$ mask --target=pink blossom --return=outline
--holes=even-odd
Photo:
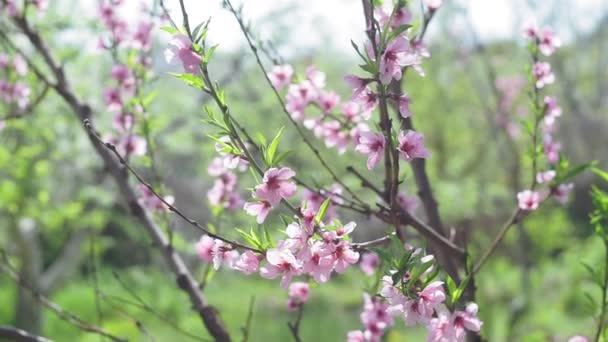
[[[17,104],[18,108],[22,110],[26,108],[29,102],[29,98],[31,91],[29,87],[23,83],[17,82],[14,86],[12,90],[13,99]]]
[[[412,326],[418,323],[425,325],[429,323],[435,310],[446,298],[443,288],[443,282],[439,281],[434,281],[425,287],[422,291],[418,292],[418,300],[407,300],[403,306],[403,317],[406,325]]]
[[[121,64],[117,64],[112,67],[111,73],[111,77],[113,78],[121,84],[122,84],[126,82],[131,79],[132,79],[132,75],[131,70],[126,66]]]
[[[575,335],[577,336],[570,337],[567,342],[589,342],[588,338],[580,335]]]
[[[335,261],[334,270],[339,273],[344,273],[349,265],[355,264],[359,258],[359,253],[354,251],[351,247],[349,243],[345,241],[342,241],[335,246],[335,250],[333,254]]]
[[[306,74],[307,80],[311,82],[311,83],[315,88],[320,89],[325,87],[326,75],[322,72],[317,69],[316,66],[312,65],[306,69]]]
[[[18,54],[13,57],[13,62],[12,60],[13,67],[17,75],[21,76],[25,76],[27,74],[28,70],[28,65],[25,59],[19,54]]]
[[[154,194],[147,186],[141,184],[137,187],[141,195],[138,199],[138,202],[144,207],[153,210],[161,212],[169,212],[169,207]],[[166,196],[162,199],[167,203],[173,205],[174,201],[174,196]]]
[[[290,297],[294,299],[299,303],[304,303],[308,301],[310,294],[310,288],[308,283],[300,282],[295,282],[290,284],[288,291]]]
[[[549,163],[554,164],[556,164],[559,160],[559,155],[562,148],[562,144],[558,142],[553,140],[551,136],[546,136],[544,140],[544,153]]]
[[[534,63],[532,70],[534,76],[536,80],[536,87],[540,89],[547,85],[551,84],[555,81],[555,77],[551,70],[551,65],[547,62],[539,62]]]
[[[225,264],[232,268],[235,261],[239,258],[239,253],[235,250],[233,250],[231,245],[225,243],[225,242],[216,239],[211,253],[213,257],[212,260],[214,270],[218,270],[222,264]]]
[[[540,52],[546,56],[549,56],[553,54],[557,48],[561,47],[561,42],[559,38],[555,34],[552,29],[548,27],[544,27],[538,34],[538,45]]]
[[[454,328],[456,332],[455,334],[458,339],[461,335],[463,340],[466,336],[465,330],[476,332],[480,332],[483,323],[477,316],[478,309],[478,305],[475,303],[469,303],[466,307],[465,311],[455,311],[452,318]]]
[[[117,130],[121,132],[127,132],[131,130],[134,124],[135,120],[135,116],[131,113],[122,113],[122,112],[114,115],[112,123],[113,127]]]
[[[296,259],[294,255],[289,250],[269,249],[266,254],[266,259],[269,263],[260,268],[260,275],[264,278],[269,279],[273,279],[280,275],[282,276],[281,283],[280,282],[282,288],[287,289],[291,281],[292,276],[301,274],[302,263]]]
[[[359,330],[355,330],[357,331],[349,331],[347,334],[347,342],[366,342],[363,331]]]
[[[194,51],[191,43],[188,37],[182,34],[174,35],[169,43],[169,47],[164,52],[166,60],[169,64],[176,64],[180,61],[183,66],[184,70],[188,73],[196,75],[200,73],[199,66],[202,60],[201,56]]]
[[[118,143],[116,147],[119,153],[124,156],[128,155],[135,156],[142,156],[146,154],[147,150],[147,144],[146,139],[142,137],[137,135],[128,135],[121,138]]]
[[[112,111],[121,109],[123,105],[123,103],[121,95],[120,90],[116,88],[108,88],[103,91],[103,97],[104,101],[108,107],[108,109]]]
[[[17,6],[16,0],[6,0],[5,4],[8,15],[12,17],[18,17],[20,12]]]
[[[359,114],[360,107],[357,103],[350,101],[349,102],[343,103],[341,107],[341,111],[343,115],[348,121],[352,122],[356,122],[360,121],[361,118]]]
[[[48,8],[49,0],[32,0],[33,5],[34,4],[38,11],[44,11]]]
[[[305,127],[310,130],[312,130],[314,135],[318,138],[322,137],[325,133],[326,132],[326,128],[321,118],[319,117],[315,117],[317,118],[308,119],[303,122],[304,127]]]
[[[333,91],[328,91],[330,92],[320,92],[318,97],[317,102],[325,114],[326,113],[330,113],[333,109],[340,101],[340,97]]]
[[[295,172],[289,168],[285,167],[281,168],[271,168],[266,171],[263,178],[263,183],[257,186],[254,193],[255,197],[268,201],[273,206],[277,205],[282,199],[286,199],[293,196],[297,191],[297,185],[289,180],[295,176]]]
[[[197,253],[201,260],[209,263],[213,261],[213,250],[215,243],[215,239],[214,239],[207,235],[203,235],[197,243],[196,246]]]
[[[299,308],[299,304],[292,298],[288,298],[287,305],[286,304],[288,312],[294,312]]]
[[[154,24],[150,22],[143,21],[138,24],[135,32],[133,38],[133,44],[134,48],[143,50],[144,51],[149,51],[152,46],[152,35],[151,35]]]
[[[399,144],[397,149],[400,153],[400,155],[405,161],[410,161],[416,158],[427,159],[430,155],[430,154],[424,145],[424,138],[423,134],[413,131],[409,131],[406,133],[402,130],[398,138]]]
[[[399,110],[400,115],[404,118],[410,117],[412,114],[409,107],[411,102],[410,98],[409,97],[406,93],[402,93],[397,99]]]
[[[370,170],[374,168],[378,163],[381,159],[383,155],[386,143],[385,138],[381,133],[367,132],[361,132],[355,150],[367,156],[368,156],[367,164],[367,168]]]
[[[114,20],[114,16],[115,14],[113,6],[109,4],[103,4],[101,5],[99,15],[101,20],[104,24],[108,28],[113,26]]]
[[[324,240],[329,241],[339,239],[341,239],[348,236],[349,234],[353,232],[356,226],[356,222],[350,222],[345,225],[338,225],[338,227],[334,230],[330,230],[323,233],[323,236]]]
[[[566,184],[561,184],[554,189],[553,188],[552,194],[553,196],[560,204],[565,205],[569,199],[569,195],[572,190],[574,186],[571,182]]]
[[[380,265],[380,259],[377,254],[373,252],[369,252],[362,255],[361,258],[360,267],[363,273],[369,276],[373,275],[375,273],[377,269]]]
[[[369,87],[365,87],[365,88],[359,95],[356,99],[357,103],[361,105],[362,109],[362,116],[366,121],[371,117],[371,113],[377,106],[379,102],[378,94],[374,93]]]
[[[305,273],[310,274],[317,283],[324,283],[328,281],[333,270],[334,266],[335,260],[332,254],[332,250],[326,246],[323,242],[317,241],[301,256],[305,260],[302,271]]]
[[[538,29],[536,25],[533,21],[529,21],[524,24],[522,33],[524,37],[525,38],[533,40],[536,40],[538,35]]]
[[[536,179],[539,184],[547,183],[551,181],[555,178],[556,174],[556,171],[552,170],[547,170],[549,171],[540,172],[536,175]]]
[[[287,97],[287,102],[297,102],[305,105],[316,99],[318,95],[318,91],[310,81],[306,80],[298,84],[293,84],[289,85]]]
[[[393,317],[387,313],[388,305],[384,303],[377,297],[371,297],[366,293],[364,293],[364,306],[360,318],[365,328],[364,335],[365,341],[375,341],[380,342],[383,335],[387,327],[393,325]]]
[[[365,79],[355,75],[351,75],[349,74],[344,77],[345,82],[353,89],[353,93],[351,99],[355,99],[356,98],[366,89],[367,85],[370,81],[369,79]]]
[[[548,126],[552,126],[556,121],[557,117],[561,116],[562,112],[561,107],[557,103],[556,98],[551,96],[546,96],[544,99],[546,110],[544,116],[544,124]]]
[[[290,83],[293,76],[294,71],[291,65],[287,64],[282,65],[275,65],[272,69],[267,75],[270,80],[274,88],[280,89],[284,87]]]
[[[434,11],[440,8],[442,4],[443,1],[441,0],[426,0],[424,1],[427,7],[430,11]]]
[[[359,144],[360,137],[363,132],[369,132],[370,130],[368,125],[364,123],[360,122],[356,126],[352,128],[350,133],[351,139],[352,142],[355,146]]]
[[[409,41],[405,37],[399,36],[387,44],[386,48],[380,59],[380,79],[383,84],[388,84],[392,79],[399,80],[401,79],[401,69],[403,66],[412,64],[407,54],[411,53]]]
[[[256,216],[256,220],[258,224],[262,224],[264,222],[272,207],[272,205],[267,201],[255,201],[253,202],[246,202],[244,205],[244,209],[249,215]]]
[[[523,210],[531,211],[537,209],[540,203],[540,195],[537,191],[525,190],[517,194],[518,204],[519,208]]]
[[[463,340],[458,340],[455,334],[450,315],[446,311],[442,311],[438,313],[437,318],[432,318],[427,326],[429,333],[426,340],[428,342],[460,342]]]
[[[307,227],[303,225],[299,225],[298,223],[293,222],[287,226],[285,231],[289,238],[287,239],[291,241],[290,244],[297,248],[305,247],[309,238],[313,233],[313,229],[309,226]]]
[[[248,250],[243,253],[240,256],[234,263],[233,268],[240,271],[247,275],[254,274],[252,273],[256,272],[259,266],[259,256],[253,252]]]
[[[339,153],[341,154],[345,152],[349,142],[350,138],[348,132],[343,129],[342,125],[339,121],[335,120],[324,122],[323,126],[325,138],[325,145],[330,148],[336,147]]]
[[[242,200],[236,191],[237,178],[235,174],[226,170],[219,174],[217,179],[215,180],[214,185],[208,192],[207,197],[210,203],[215,206],[221,206],[230,209],[235,209],[243,205]]]
[[[392,20],[391,25],[394,28],[411,23],[412,17],[412,13],[407,9],[408,8],[404,6],[394,11]]]
[[[287,98],[286,109],[290,114],[293,119],[297,121],[302,120],[304,117],[304,111],[308,103],[304,103],[299,97],[292,96],[288,96]]]

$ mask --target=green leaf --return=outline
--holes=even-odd
[[[273,166],[276,166],[293,151],[289,150],[289,151],[285,151],[280,153],[279,154],[274,160],[273,162]]]
[[[217,44],[208,49],[203,57],[203,63],[208,63],[213,55],[216,49],[219,45],[220,44]]]
[[[171,34],[179,34],[180,32],[179,30],[173,27],[169,26],[162,26],[164,27],[160,27],[160,29]]]
[[[204,83],[203,79],[195,75],[187,73],[182,74],[176,73],[169,73],[170,75],[175,77],[183,81],[187,84],[195,88],[202,89],[204,88]]]
[[[280,139],[284,130],[284,125],[279,131],[277,134],[270,143],[266,152],[266,155],[267,165],[272,166],[274,163],[274,157],[276,153]]]
[[[369,247],[368,249],[374,252],[384,261],[389,264],[393,263],[392,262],[392,256],[386,251],[382,249],[374,247]]]
[[[320,207],[318,212],[316,216],[315,217],[314,221],[316,225],[320,224],[320,222],[322,222],[326,214],[329,207],[330,201],[331,201],[330,198],[326,198]]]
[[[405,25],[401,25],[394,29],[389,35],[388,41],[390,41],[392,40],[413,26],[411,25],[407,24]]]
[[[357,53],[363,60],[367,62],[367,60],[365,56],[361,53],[356,43],[352,40],[351,39],[351,44]]]
[[[606,181],[608,181],[608,172],[606,172],[598,168],[594,167],[592,168],[592,172],[593,172],[602,178]]]
[[[586,170],[595,166],[598,163],[595,161],[591,161],[591,162],[579,165],[569,169],[564,172],[566,173],[560,173],[558,174],[554,183],[559,184],[560,184],[571,178],[572,178]]]

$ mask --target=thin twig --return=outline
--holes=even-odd
[[[249,339],[251,328],[253,318],[253,314],[255,305],[255,296],[251,296],[249,304],[248,312],[245,324],[241,329],[243,333],[243,337],[242,342],[247,342]]]
[[[315,156],[332,177],[334,181],[342,186],[353,198],[355,200],[363,204],[363,202],[337,175],[320,154],[319,150],[315,147],[302,130],[296,121],[292,117],[287,109],[284,101],[277,89],[273,85],[261,60],[257,48],[252,41],[248,31],[245,26],[242,18],[233,6],[229,0],[225,0],[225,2],[239,24],[239,26],[245,37],[251,50],[255,55],[257,63],[261,70],[268,84],[273,91],[281,107],[283,112],[292,124],[307,146],[311,150]]]
[[[93,333],[108,338],[113,341],[118,342],[127,342],[126,339],[113,335],[102,328],[98,326],[90,324],[74,314],[66,310],[57,304],[51,301],[46,297],[39,293],[31,287],[31,285],[23,282],[18,274],[13,269],[8,262],[7,256],[2,251],[2,259],[0,262],[0,269],[16,282],[20,287],[25,289],[30,292],[35,299],[48,309],[56,314],[59,318],[68,323],[85,332]]]
[[[257,253],[264,254],[263,251],[247,246],[233,240],[228,239],[214,233],[194,220],[190,218],[168,201],[161,195],[131,166],[127,162],[120,154],[117,150],[116,146],[108,142],[104,142],[94,128],[90,120],[86,119],[84,123],[85,128],[89,131],[91,135],[97,139],[99,143],[104,146],[113,153],[122,165],[137,179],[139,183],[143,185],[168,208],[168,210],[177,214],[182,219],[211,237],[220,240],[238,248],[252,251]]]

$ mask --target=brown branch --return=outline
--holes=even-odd
[[[171,271],[176,277],[178,287],[188,294],[193,308],[199,315],[210,334],[218,341],[231,341],[230,336],[219,315],[215,308],[210,305],[198,288],[198,284],[181,258],[170,245],[168,240],[159,226],[155,224],[149,212],[138,203],[137,196],[134,190],[130,185],[121,165],[104,145],[100,143],[95,135],[88,131],[88,137],[97,154],[103,160],[105,167],[112,176],[135,217],[142,225],[153,240],[162,254]],[[42,57],[58,82],[52,86],[55,90],[71,108],[80,121],[90,120],[92,113],[91,107],[86,103],[82,102],[73,92],[62,68],[55,60],[50,50],[37,31],[34,30],[24,18],[14,18],[15,23]]]
[[[90,135],[96,139],[98,143],[104,146],[112,152],[123,166],[137,179],[139,183],[143,185],[168,208],[168,210],[177,214],[182,219],[211,237],[220,240],[238,248],[252,251],[257,253],[264,254],[263,251],[247,246],[233,240],[228,239],[212,232],[208,229],[204,227],[196,221],[183,214],[179,209],[169,202],[152,187],[120,154],[117,150],[116,146],[108,142],[104,142],[94,128],[90,120],[85,118],[84,127],[88,130]]]
[[[29,333],[21,329],[9,326],[0,326],[0,339],[5,340],[5,339],[16,342],[52,342],[52,340],[39,336]]]

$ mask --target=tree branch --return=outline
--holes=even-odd
[[[137,196],[134,190],[130,185],[120,164],[92,132],[87,131],[89,139],[99,157],[103,160],[105,167],[112,176],[117,184],[134,217],[142,224],[162,254],[171,271],[176,277],[178,287],[188,294],[193,308],[199,315],[210,334],[218,341],[231,341],[230,336],[219,315],[215,308],[210,305],[198,288],[198,284],[181,258],[170,245],[168,240],[161,229],[153,220],[149,212],[138,203]],[[55,60],[46,44],[36,31],[32,29],[24,18],[14,18],[15,23],[42,57],[58,82],[52,85],[55,90],[71,108],[80,121],[90,120],[92,113],[91,107],[86,103],[80,101],[72,91],[64,72]]]

